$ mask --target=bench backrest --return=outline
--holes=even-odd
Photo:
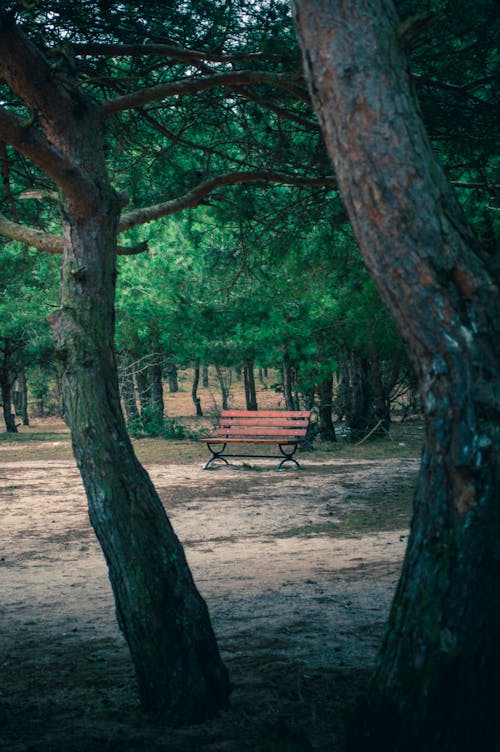
[[[220,423],[217,430],[217,435],[229,438],[245,437],[254,438],[281,438],[301,441],[306,435],[310,420],[311,411],[288,411],[266,410],[251,411],[243,410],[224,410],[221,415]]]

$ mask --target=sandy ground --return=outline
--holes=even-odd
[[[0,749],[12,752],[44,752],[64,750],[260,750],[267,751],[341,749],[343,734],[341,712],[363,685],[375,657],[404,554],[408,516],[400,511],[378,531],[361,535],[349,521],[393,496],[410,496],[419,461],[410,459],[315,461],[313,454],[302,460],[303,469],[276,473],[273,464],[259,463],[259,468],[242,466],[203,471],[201,465],[147,465],[185,551],[197,585],[207,601],[221,650],[233,683],[232,708],[219,719],[190,729],[175,731],[153,727],[139,713],[132,667],[124,641],[117,627],[105,563],[88,520],[84,491],[73,461],[16,461],[13,451],[3,451],[0,460],[1,529],[0,584],[1,636]]]

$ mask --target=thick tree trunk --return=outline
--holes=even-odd
[[[389,1],[295,0],[299,33],[311,92],[349,215],[367,265],[408,346],[420,383],[426,426],[425,445],[415,502],[413,522],[402,574],[376,670],[368,707],[374,736],[366,743],[369,750],[494,750],[499,730],[497,693],[500,680],[500,506],[497,499],[500,486],[500,328],[499,291],[482,261],[454,194],[433,155],[411,94],[406,59],[398,39],[398,19]]]
[[[256,411],[258,408],[254,374],[254,366],[252,361],[248,361],[244,363],[243,373],[244,377],[244,384],[246,404],[246,409],[252,411]]]
[[[61,309],[50,316],[61,371],[66,417],[71,429],[73,450],[87,494],[90,518],[105,555],[116,604],[116,614],[129,646],[136,670],[143,708],[173,725],[199,721],[212,715],[227,703],[228,683],[225,669],[221,661],[205,604],[195,586],[181,546],[171,527],[159,498],[147,474],[135,457],[121,411],[113,342],[116,225],[119,207],[102,165],[100,145],[94,139],[100,126],[89,114],[89,105],[78,106],[79,136],[72,140],[70,127],[61,142],[75,161],[86,166],[86,175],[91,176],[95,192],[82,191],[81,201],[64,199],[64,247]],[[84,117],[89,120],[84,131]]]
[[[319,426],[320,438],[325,441],[337,441],[336,437],[335,430],[332,418],[333,398],[333,383],[332,376],[321,381],[317,386],[317,390],[319,398]]]
[[[4,341],[2,356],[3,355],[0,366],[0,387],[3,413],[6,430],[9,433],[16,433],[17,431],[15,416],[12,411],[11,376],[11,363],[12,349],[11,340],[7,338]]]

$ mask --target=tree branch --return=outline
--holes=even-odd
[[[233,71],[204,76],[200,76],[161,84],[109,100],[104,101],[103,106],[104,115],[109,115],[132,108],[143,106],[154,101],[158,101],[174,95],[185,95],[202,92],[219,86],[234,87],[263,84],[282,88],[290,92],[299,100],[309,102],[309,98],[306,91],[300,89],[288,74],[277,74],[259,71]]]
[[[199,205],[207,196],[220,187],[257,182],[267,183],[271,182],[286,185],[336,187],[335,177],[330,176],[311,178],[269,170],[252,170],[254,171],[225,173],[205,180],[183,195],[163,203],[139,209],[122,215],[119,225],[120,232],[165,216],[173,214],[188,208],[193,208]]]
[[[62,237],[17,223],[0,214],[0,235],[33,247],[41,251],[54,255],[63,254],[64,242]],[[145,241],[129,246],[117,246],[117,255],[138,255],[148,250],[147,242]]]
[[[61,254],[63,250],[63,238],[43,231],[13,222],[0,213],[0,234],[10,239],[29,245],[47,253],[54,254]]]
[[[82,173],[34,127],[32,123],[25,125],[21,120],[0,106],[0,139],[6,142],[29,159],[41,169],[64,191],[69,195],[81,193],[82,189]]]
[[[153,44],[149,45],[131,44],[80,43],[73,44],[71,48],[75,55],[109,57],[119,57],[123,56],[136,57],[152,56],[167,57],[176,61],[188,63],[202,61],[221,63],[227,63],[247,61],[267,61],[280,62],[284,57],[276,55],[267,55],[263,53],[217,54],[196,50],[192,50],[178,46],[165,44]]]

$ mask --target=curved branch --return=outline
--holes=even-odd
[[[33,247],[41,251],[54,255],[59,255],[63,253],[64,243],[62,236],[59,236],[14,222],[0,213],[0,235]],[[147,242],[145,241],[129,246],[117,246],[117,255],[138,255],[148,250]]]
[[[63,250],[63,238],[52,234],[11,221],[0,213],[0,234],[10,239],[24,243],[47,253],[54,254],[61,254]]]
[[[156,219],[176,213],[188,208],[193,208],[199,205],[207,196],[220,187],[257,182],[300,186],[335,187],[337,182],[333,176],[311,178],[269,170],[252,170],[254,171],[225,173],[205,180],[183,195],[163,203],[135,210],[122,216],[119,223],[120,232]]]
[[[290,92],[300,101],[310,102],[307,92],[301,90],[288,74],[280,74],[258,71],[233,71],[204,76],[195,77],[161,84],[109,100],[104,101],[102,107],[105,115],[110,115],[122,111],[145,105],[154,101],[158,101],[174,95],[185,95],[202,92],[220,86],[227,86],[232,87],[265,84],[285,89]]]

